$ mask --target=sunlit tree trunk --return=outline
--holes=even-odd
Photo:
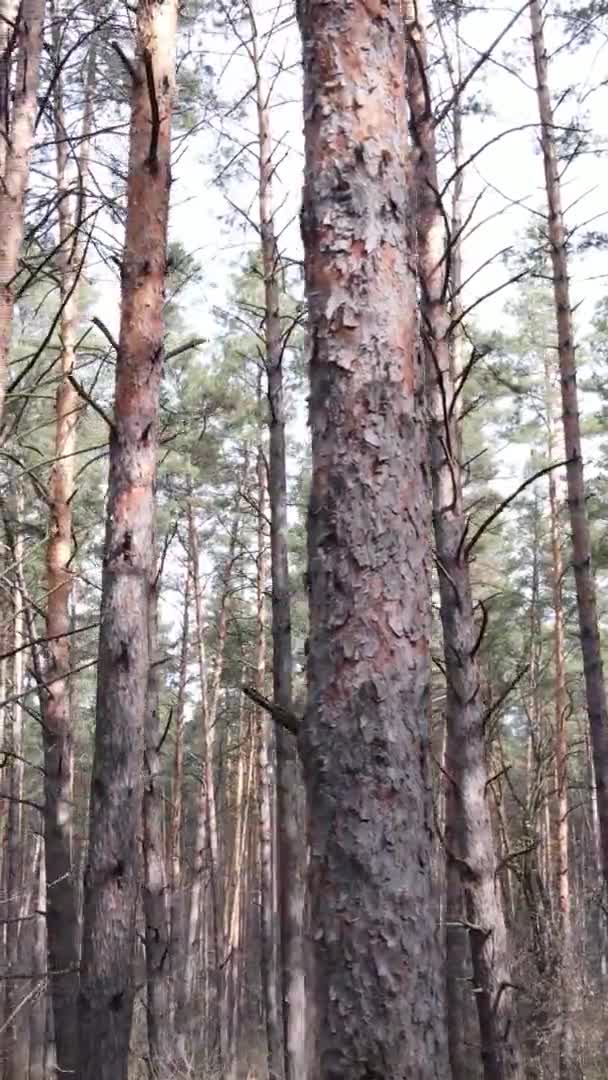
[[[133,79],[126,233],[122,265],[122,302],[113,427],[111,431],[107,518],[103,570],[95,742],[90,803],[89,849],[85,875],[83,937],[78,1021],[80,1039],[79,1080],[127,1080],[134,987],[133,974],[137,888],[138,841],[143,793],[144,723],[148,690],[150,593],[154,572],[154,515],[158,409],[164,342],[163,306],[167,256],[167,227],[170,185],[171,118],[175,80],[175,48],[177,0],[140,0],[137,14],[136,67]]]
[[[479,631],[475,620],[467,548],[464,542],[467,522],[463,502],[457,427],[451,408],[455,393],[450,352],[451,319],[444,286],[447,260],[444,222],[439,196],[434,129],[426,71],[426,44],[422,25],[414,5],[407,6],[408,61],[407,65],[411,139],[417,195],[418,265],[421,295],[421,330],[430,408],[430,448],[433,497],[433,518],[443,637],[443,659],[446,675],[446,713],[447,735],[445,770],[449,785],[445,831],[447,858],[460,873],[464,910],[459,921],[468,925],[475,995],[479,1019],[482,1061],[486,1080],[505,1080],[522,1076],[517,1042],[508,941],[496,864],[489,799],[484,726],[484,710],[477,653]],[[448,989],[462,995],[467,986],[449,978]],[[462,1068],[462,1048],[459,1044],[453,1066]],[[455,1005],[460,1022],[460,1004]],[[448,1010],[454,1005],[450,996]]]
[[[11,110],[8,99],[4,101],[4,115],[0,120],[4,129],[0,134],[3,146],[1,163],[3,167],[0,186],[0,426],[3,419],[8,365],[15,298],[14,289],[24,236],[24,203],[29,180],[30,158],[34,134],[43,40],[43,26],[46,0],[24,0],[18,7],[9,2],[6,6],[9,20],[17,20],[14,35],[10,31],[5,45],[1,75],[7,75],[10,70],[10,59],[6,55],[7,44],[13,41],[17,56],[14,96]]]
[[[530,0],[530,13],[544,171],[548,210],[548,232],[553,278],[557,331],[568,498],[580,638],[584,669],[586,700],[591,734],[601,840],[601,870],[608,883],[608,717],[597,608],[596,587],[591,555],[591,543],[586,503],[577,386],[575,341],[568,272],[567,240],[562,206],[560,170],[555,142],[554,118],[548,79],[548,59],[544,36],[543,16],[539,0]]]
[[[413,207],[406,181],[407,132],[404,35],[401,6],[398,2],[346,4],[339,0],[305,0],[299,5],[304,55],[305,187],[303,226],[311,347],[312,486],[308,521],[310,605],[309,690],[300,743],[307,780],[311,841],[311,934],[315,956],[314,1080],[360,1080],[383,1077],[445,1080],[448,1070],[437,904],[432,893],[432,796],[429,773],[430,502],[423,374],[417,355],[413,253],[408,250],[406,224]]]

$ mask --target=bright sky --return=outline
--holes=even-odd
[[[463,294],[465,306],[497,287],[512,274],[499,254],[520,243],[524,232],[545,202],[527,7],[468,88],[493,110],[490,115],[466,116],[464,122],[465,153],[472,156],[488,140],[496,141],[466,169],[464,217],[477,201],[464,246],[464,278],[472,277]],[[256,233],[235,212],[216,182],[218,143],[228,135],[233,141],[233,154],[240,144],[253,147],[239,155],[245,173],[227,186],[229,199],[255,219],[257,215],[256,118],[251,104],[237,120],[234,114],[215,117],[194,136],[182,143],[174,174],[171,232],[201,262],[206,280],[189,293],[187,314],[190,331],[213,342],[217,329],[212,311],[227,304],[230,275],[257,245]],[[275,202],[282,247],[293,259],[301,257],[298,216],[302,185],[303,152],[299,34],[293,20],[265,45],[263,66],[266,77],[272,79],[279,65],[283,71],[274,88],[271,118],[276,149]],[[568,124],[573,114],[583,112],[599,147],[608,147],[608,90],[601,86],[608,76],[608,53],[602,39],[579,49],[557,47],[563,42],[563,24],[548,18],[546,32],[550,53],[557,49],[549,71],[554,99],[570,86],[556,114],[556,124]],[[584,155],[567,167],[562,183],[567,227],[607,228],[608,156]],[[218,97],[231,105],[244,96],[252,81],[250,60],[234,38],[219,30],[205,30],[191,46],[218,76]],[[517,8],[492,3],[489,12],[474,11],[461,22],[462,66],[465,74],[514,16]],[[572,259],[572,296],[580,329],[585,330],[595,304],[606,292],[605,256],[587,253],[584,260]],[[474,316],[482,334],[505,324],[504,306],[514,293],[507,288],[482,304]],[[505,451],[499,485],[509,490],[524,464],[521,447]],[[261,41],[276,16],[276,0],[255,0]],[[108,321],[116,323],[116,302],[108,292],[100,301]],[[302,402],[293,431],[300,442],[305,436],[305,410]],[[292,5],[282,0],[281,18],[291,15]]]

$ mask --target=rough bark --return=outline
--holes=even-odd
[[[47,583],[48,593],[46,619],[49,694],[45,703],[43,729],[45,809],[44,817],[47,890],[48,970],[66,973],[52,978],[50,985],[54,1015],[58,1067],[68,1072],[76,1070],[78,1041],[77,1000],[80,933],[79,886],[73,859],[73,729],[68,673],[71,669],[70,615],[72,540],[72,500],[74,492],[74,469],[79,399],[69,379],[74,370],[79,300],[78,279],[83,243],[70,241],[76,220],[71,210],[68,165],[69,142],[65,126],[63,80],[60,74],[56,81],[54,106],[57,170],[57,195],[60,249],[58,254],[61,304],[60,329],[60,377],[55,406],[55,458],[49,486],[49,540],[47,548]],[[96,66],[94,49],[90,50],[81,148],[78,167],[80,182],[79,198],[82,209],[89,168],[89,153],[92,118],[92,97]],[[59,65],[61,45],[58,20],[54,30],[55,61]]]
[[[553,110],[548,80],[548,60],[544,37],[543,19],[539,0],[530,0],[532,41],[536,78],[541,140],[548,210],[548,233],[552,268],[557,330],[568,499],[580,639],[584,670],[586,701],[591,734],[601,839],[601,868],[606,884],[608,880],[608,716],[597,608],[596,587],[591,555],[591,543],[585,495],[585,487],[578,400],[574,330],[568,271],[567,239],[562,206],[560,172],[555,143]]]
[[[311,840],[311,933],[315,954],[315,1051],[312,1072],[317,1080],[444,1079],[448,1073],[437,908],[432,888],[432,795],[429,776],[430,494],[428,483],[423,377],[416,349],[415,288],[405,230],[410,208],[405,172],[407,134],[403,21],[399,2],[306,1],[299,6],[304,50],[304,99],[306,162],[303,224],[311,345],[312,488],[308,522],[310,604],[309,697],[300,737],[307,779]]]
[[[445,770],[449,784],[445,831],[447,859],[460,871],[464,908],[459,921],[468,926],[485,1080],[504,1080],[521,1077],[506,926],[502,906],[490,812],[484,726],[485,710],[482,698],[477,649],[479,632],[474,614],[470,572],[465,538],[467,521],[463,504],[461,468],[455,419],[450,411],[455,392],[450,351],[450,315],[444,286],[447,262],[445,229],[439,195],[433,118],[426,75],[426,41],[417,9],[410,3],[406,9],[408,46],[407,69],[411,138],[417,199],[418,267],[421,297],[421,331],[430,409],[430,449],[433,499],[433,522],[439,583],[444,662],[446,677],[446,740]],[[466,987],[448,981],[449,991],[461,994]]]
[[[163,737],[164,719],[160,714],[159,703],[157,655],[157,625],[158,581],[152,586],[149,604],[149,656],[148,693],[144,737],[143,852],[144,873],[142,894],[145,929],[146,976],[147,991],[146,1008],[150,1075],[156,1079],[168,1068],[172,1055],[172,1033],[170,1021],[170,965],[169,952],[170,934],[168,900],[168,880],[164,839],[164,802],[159,748]]]
[[[269,417],[269,487],[271,549],[273,675],[273,697],[277,705],[290,709],[292,698],[292,656],[288,545],[286,442],[286,423],[282,365],[284,350],[280,305],[280,261],[275,232],[272,181],[274,166],[270,119],[270,91],[263,77],[258,54],[255,21],[252,17],[252,53],[254,65],[259,147],[259,208],[264,287],[265,323],[265,356],[268,385]],[[296,744],[290,734],[281,729],[277,733],[277,784],[282,993],[283,1004],[285,1072],[286,1080],[308,1080],[305,1031],[306,1012],[304,929],[306,858],[304,782]]]
[[[115,412],[110,441],[110,463],[106,535],[103,566],[95,744],[91,790],[89,847],[85,879],[83,940],[79,1002],[79,1080],[127,1080],[133,994],[133,962],[137,889],[137,839],[141,821],[144,731],[149,659],[149,600],[154,568],[154,489],[156,469],[157,423],[164,339],[163,314],[170,179],[170,133],[175,74],[175,45],[177,0],[140,0],[137,17],[136,76],[133,82],[125,248],[122,265],[122,310],[116,373]]]
[[[14,301],[14,286],[18,271],[24,233],[24,203],[29,180],[30,158],[33,142],[42,49],[45,0],[23,0],[22,4],[8,13],[16,20],[15,30],[9,36],[3,57],[3,68],[7,66],[6,48],[14,47],[17,51],[17,60],[14,97],[10,121],[8,117],[9,107],[7,100],[3,125],[9,130],[0,133],[0,138],[8,137],[3,154],[2,182],[0,186],[0,426],[3,421],[8,363],[11,341]]]
[[[282,999],[279,995],[279,915],[275,901],[277,893],[275,885],[276,848],[276,774],[275,770],[276,754],[274,722],[264,709],[258,708],[256,713],[258,757],[258,807],[260,862],[261,974],[266,1032],[269,1080],[284,1080]],[[258,479],[258,530],[256,606],[256,689],[263,695],[266,681],[266,593],[268,570],[265,521],[267,513],[267,494],[266,465],[263,446],[258,447],[257,471]]]

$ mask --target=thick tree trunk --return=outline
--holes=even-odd
[[[282,1002],[279,992],[279,915],[276,904],[277,891],[275,881],[276,851],[276,759],[274,722],[263,709],[257,709],[259,841],[260,852],[261,932],[261,975],[266,1033],[269,1080],[283,1080],[284,1074]],[[260,443],[257,463],[258,485],[258,529],[256,605],[256,690],[264,695],[266,676],[266,591],[268,571],[265,522],[267,513],[267,494],[266,465],[263,447]]]
[[[421,294],[421,329],[430,407],[430,444],[433,497],[433,519],[439,582],[444,661],[446,676],[446,716],[447,736],[445,769],[450,787],[447,800],[446,839],[447,859],[460,870],[464,908],[460,921],[468,924],[481,1040],[481,1054],[486,1080],[505,1080],[522,1076],[515,1030],[515,1012],[506,928],[497,873],[489,800],[482,696],[476,645],[479,633],[474,616],[470,573],[465,543],[466,527],[456,425],[450,409],[455,393],[450,352],[450,321],[444,287],[447,260],[443,217],[439,199],[434,130],[426,72],[426,44],[419,16],[410,5],[407,12],[408,58],[408,96],[417,199],[418,262]],[[466,987],[448,980],[449,990],[461,994]],[[453,1063],[456,1069],[461,1066],[460,1047]]]
[[[18,271],[24,233],[24,203],[29,180],[30,158],[34,133],[43,39],[45,0],[24,0],[17,10],[10,5],[9,18],[16,18],[15,46],[18,51],[14,98],[7,143],[3,152],[2,182],[0,186],[0,426],[3,419],[14,306],[14,284]],[[4,54],[4,67],[7,60],[5,47]],[[0,135],[4,143],[4,131]],[[9,43],[14,37],[9,34]],[[5,113],[8,117],[8,102]]]
[[[144,865],[143,906],[145,925],[146,976],[147,988],[146,1013],[150,1070],[152,1078],[160,1078],[169,1067],[172,1054],[172,1030],[170,1020],[170,964],[169,951],[170,935],[164,833],[164,803],[159,749],[163,735],[163,721],[159,709],[157,639],[157,627],[158,581],[151,588],[149,618],[149,655],[148,696],[145,724],[143,819],[143,861]]]
[[[307,779],[311,834],[311,935],[316,953],[314,1080],[440,1080],[448,1076],[437,904],[432,889],[432,795],[429,776],[430,494],[428,482],[423,374],[417,358],[413,257],[406,240],[406,223],[411,210],[405,170],[407,134],[403,21],[399,2],[346,4],[341,0],[304,0],[299,7],[304,50],[304,99],[306,164],[303,224],[312,349],[310,410],[313,468],[309,523],[310,634],[308,707],[302,724],[301,747]]]
[[[49,536],[47,551],[47,578],[48,594],[46,620],[49,659],[47,673],[50,692],[44,706],[43,742],[45,777],[45,849],[47,886],[48,970],[66,973],[52,978],[50,984],[54,1013],[58,1068],[74,1073],[78,1054],[77,1000],[80,932],[79,885],[73,861],[73,731],[68,674],[71,668],[69,631],[71,626],[70,603],[72,584],[72,500],[74,492],[74,468],[79,399],[70,381],[74,369],[79,299],[78,279],[83,243],[70,241],[75,220],[70,210],[68,164],[69,142],[65,126],[62,76],[58,77],[55,88],[55,134],[57,142],[57,195],[60,247],[58,257],[61,278],[60,357],[61,375],[55,406],[55,462],[50,479]],[[81,208],[88,176],[93,87],[95,76],[95,54],[92,48],[89,61],[79,169]],[[54,30],[55,62],[60,65],[60,38],[58,21]]]
[[[584,670],[586,699],[591,735],[601,837],[601,867],[605,883],[608,883],[608,716],[597,608],[596,587],[591,555],[591,544],[586,502],[577,387],[574,330],[568,273],[567,240],[562,207],[560,171],[555,142],[553,110],[548,82],[548,60],[544,37],[543,18],[539,0],[530,0],[530,12],[548,213],[548,231],[552,266],[557,328],[568,497],[580,638]]]
[[[156,469],[157,423],[164,339],[163,313],[170,181],[170,138],[174,85],[177,0],[140,0],[137,19],[137,76],[133,83],[126,235],[123,259],[121,328],[117,361],[114,425],[110,436],[110,467],[102,591],[95,746],[91,791],[89,851],[85,876],[84,918],[79,1009],[80,1056],[78,1080],[127,1080],[133,996],[133,963],[137,891],[138,836],[141,822],[144,734],[149,662],[149,604],[154,568],[154,489]]]
[[[289,709],[292,702],[292,662],[291,617],[288,554],[286,424],[282,364],[284,348],[280,308],[280,259],[276,240],[272,186],[274,167],[270,119],[270,91],[262,75],[257,47],[256,24],[252,17],[252,53],[255,71],[259,148],[259,207],[265,302],[265,337],[269,408],[269,495],[271,518],[272,640],[273,644],[273,697],[276,704]],[[289,733],[280,728],[277,733],[278,837],[282,978],[285,1072],[286,1080],[307,1080],[305,960],[304,938],[306,847],[304,781],[295,741]]]

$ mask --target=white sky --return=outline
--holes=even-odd
[[[493,115],[464,117],[465,154],[473,154],[479,146],[507,129],[523,128],[494,142],[466,171],[464,216],[483,190],[464,245],[464,278],[483,265],[484,269],[473,277],[464,294],[465,306],[496,287],[513,273],[498,256],[503,249],[520,244],[523,233],[545,201],[528,18],[527,8],[469,87],[492,107]],[[243,119],[217,118],[186,142],[174,172],[171,232],[201,262],[206,280],[189,294],[187,317],[192,333],[209,338],[209,362],[216,330],[213,309],[228,301],[230,275],[258,244],[254,230],[225,224],[225,215],[232,212],[223,192],[213,182],[217,167],[215,152],[219,141],[227,132],[237,142],[256,143],[256,119],[251,106]],[[279,60],[285,71],[276,84],[272,112],[273,136],[281,163],[275,178],[275,202],[283,249],[291,257],[301,258],[298,216],[302,185],[303,149],[298,30],[293,22],[267,45],[263,67],[270,78]],[[554,100],[569,84],[574,88],[555,114],[557,124],[568,124],[574,112],[584,108],[598,145],[608,147],[607,88],[594,89],[608,78],[608,53],[602,39],[580,49],[560,49],[551,63],[550,77]],[[586,155],[571,164],[564,175],[563,198],[569,229],[587,222],[590,229],[607,229],[608,155]],[[231,103],[239,99],[251,84],[251,66],[242,48],[222,32],[206,30],[193,45],[218,76],[218,96]],[[606,254],[586,254],[584,259],[572,259],[572,297],[581,331],[585,331],[595,303],[606,293]],[[493,3],[488,13],[474,12],[461,22],[463,69],[465,73],[514,16],[516,8]],[[247,174],[227,189],[231,200],[257,219],[257,162],[249,151],[241,159]],[[481,332],[510,326],[503,309],[514,291],[507,288],[480,306],[474,317]],[[525,452],[519,447],[504,451],[499,485],[509,489],[522,467]],[[275,0],[255,0],[262,35],[276,11]],[[100,296],[103,317],[116,326],[116,294],[109,291]],[[563,26],[548,18],[546,31],[550,52],[563,40]],[[300,442],[305,436],[305,410],[300,407],[294,433]],[[283,0],[281,9],[286,16],[292,7]]]

